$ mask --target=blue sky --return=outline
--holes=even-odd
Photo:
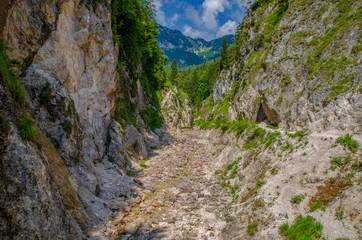
[[[158,23],[169,28],[180,30],[186,35],[195,38],[202,38],[206,40],[210,40],[221,37],[228,34],[234,34],[237,27],[245,15],[245,6],[247,1],[239,0],[183,0],[179,1],[175,0],[153,0],[156,7],[157,14],[156,19]]]

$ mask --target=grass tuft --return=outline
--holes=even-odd
[[[282,224],[279,229],[280,230],[280,234],[286,237],[286,239],[291,240],[308,240],[317,239],[321,237],[321,234],[323,227],[320,223],[316,222],[314,218],[310,216],[304,217],[300,215],[298,215],[293,225],[291,226],[287,223]]]
[[[310,207],[311,211],[313,212],[317,210],[318,209],[322,209],[324,211],[326,210],[326,206],[322,201],[318,200],[314,202],[313,202]]]
[[[258,230],[258,223],[256,222],[252,223],[250,223],[247,228],[247,232],[250,236],[254,236],[255,234]]]
[[[292,203],[297,204],[301,203],[301,202],[304,198],[304,196],[302,195],[297,195],[292,198]]]
[[[356,141],[352,139],[353,135],[347,134],[346,133],[345,137],[339,137],[336,142],[348,148],[351,152],[356,153],[359,148],[359,143]]]
[[[39,134],[35,128],[35,124],[33,120],[30,116],[29,113],[26,112],[23,116],[23,117],[19,119],[18,127],[20,136],[25,140],[28,140],[33,141],[39,137]]]
[[[27,93],[23,86],[21,85],[20,81],[9,69],[8,63],[9,61],[6,55],[6,47],[2,44],[0,42],[0,76],[4,82],[6,87],[9,91],[14,100],[22,107],[24,107],[25,103],[25,99],[27,95]]]

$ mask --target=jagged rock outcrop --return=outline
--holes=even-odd
[[[114,212],[120,211],[126,207],[127,201],[135,197],[135,188],[141,185],[126,174],[132,169],[131,161],[147,157],[150,147],[159,145],[158,135],[149,132],[147,126],[138,128],[127,124],[123,127],[110,118],[115,105],[115,100],[119,95],[119,79],[116,69],[118,58],[118,50],[113,43],[111,24],[110,1],[53,0],[49,1],[5,1],[5,8],[0,10],[1,40],[12,49],[6,53],[13,63],[12,70],[19,76],[29,95],[26,101],[26,109],[35,121],[41,136],[34,142],[25,141],[18,135],[16,123],[23,110],[16,109],[16,104],[12,103],[5,89],[1,84],[1,97],[4,101],[1,112],[11,127],[10,131],[1,131],[1,171],[0,184],[1,188],[0,233],[6,239],[80,239],[90,237],[93,228],[113,217]],[[131,100],[137,105],[137,114],[146,108],[142,87],[138,80],[138,95]],[[120,76],[122,81],[129,76],[125,75]],[[145,125],[141,118],[138,124]]]
[[[307,128],[311,130],[323,130],[336,129],[354,131],[360,131],[362,109],[361,80],[361,56],[359,39],[360,31],[359,17],[361,3],[357,1],[339,1],[334,3],[323,1],[306,1],[302,4],[298,1],[281,1],[277,3],[269,3],[265,1],[259,1],[248,12],[248,16],[239,28],[239,37],[242,38],[239,42],[240,53],[232,68],[222,73],[219,80],[214,87],[214,99],[218,99],[232,89],[230,100],[231,107],[229,116],[234,120],[239,115],[255,121],[258,117],[258,113],[262,108],[265,120],[283,127],[295,129]],[[230,83],[234,82],[235,67],[238,71],[236,86],[230,88]]]
[[[215,102],[224,98],[228,95],[229,95],[231,90],[234,83],[238,80],[237,77],[240,77],[237,74],[238,69],[234,66],[229,70],[225,70],[221,72],[216,82],[213,87],[213,99]]]
[[[175,130],[185,127],[193,127],[193,110],[191,106],[187,97],[183,101],[179,95],[179,91],[175,88],[167,91],[163,94],[163,98],[161,103],[161,107],[165,125],[166,129]]]

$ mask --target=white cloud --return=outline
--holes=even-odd
[[[154,0],[154,2],[153,2],[155,6],[156,10],[156,19],[158,23],[162,25],[166,25],[165,16],[165,14],[161,9],[163,5],[161,0]]]
[[[223,37],[223,36],[231,34],[235,34],[235,31],[237,27],[237,23],[234,21],[228,20],[228,22],[227,22],[222,26],[220,28],[217,34],[215,35],[218,37]]]
[[[170,25],[170,26],[174,26],[178,19],[179,19],[180,15],[176,13],[169,19]]]
[[[197,30],[188,25],[184,25],[183,28],[182,33],[187,36],[194,38],[202,38],[206,40],[210,40],[214,38],[214,34],[208,31]]]
[[[183,27],[183,31],[182,31],[184,35],[189,36],[193,38],[197,38],[202,36],[201,32],[194,29],[190,26],[188,25],[184,25]]]
[[[229,0],[205,0],[202,5],[203,6],[203,10],[202,19],[205,25],[208,29],[216,31],[219,26],[219,24],[217,18],[219,12],[224,12],[225,8],[230,8],[231,6],[228,1]]]
[[[185,11],[186,18],[190,20],[195,24],[199,26],[203,25],[202,24],[202,20],[201,17],[199,13],[193,6],[189,5],[189,7],[188,5]]]

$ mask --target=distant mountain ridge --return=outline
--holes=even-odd
[[[222,46],[222,40],[226,37],[229,45],[234,42],[234,35],[227,35],[223,37],[209,41],[199,38],[195,39],[184,35],[181,31],[169,29],[169,28],[159,25],[158,29],[160,32],[158,39],[161,48],[165,53],[171,63],[174,58],[177,62],[179,67],[184,67],[192,65],[198,65],[206,61],[214,59],[219,57]]]

